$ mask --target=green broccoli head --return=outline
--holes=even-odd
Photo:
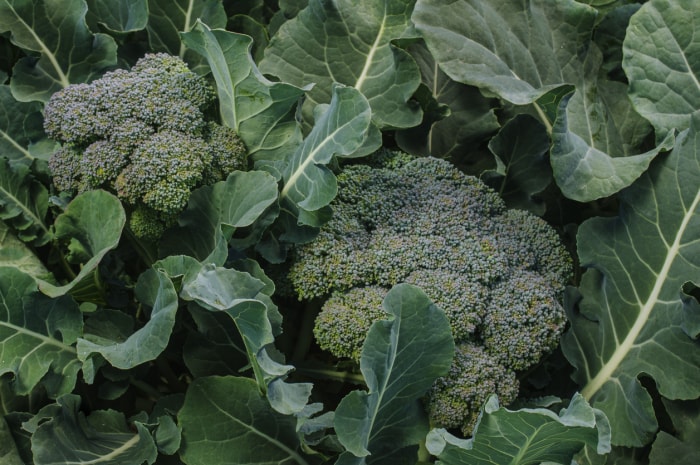
[[[371,323],[382,318],[380,297],[369,299],[367,293],[384,295],[395,284],[406,282],[419,286],[447,315],[456,344],[478,348],[484,354],[474,359],[485,360],[484,373],[496,373],[489,384],[482,378],[466,372],[463,378],[454,373],[446,378],[458,383],[444,392],[478,392],[484,401],[490,393],[509,394],[500,400],[505,404],[512,400],[517,389],[513,372],[531,368],[556,347],[565,324],[565,313],[559,301],[572,274],[572,261],[555,230],[540,218],[527,212],[508,210],[500,197],[477,178],[465,175],[447,161],[428,157],[408,161],[405,154],[384,153],[369,164],[347,164],[338,176],[338,195],[332,203],[333,216],[314,241],[297,247],[287,276],[298,298],[327,298],[317,319],[315,335],[321,347],[338,357],[359,360],[359,353]],[[472,419],[481,406],[462,402],[464,418]]]
[[[505,405],[517,399],[519,383],[514,372],[502,366],[481,347],[467,343],[456,345],[454,358],[448,374],[436,380],[425,398],[426,407],[432,426],[453,429],[460,429],[464,435],[471,435],[481,408],[490,395],[497,394],[501,403]]]
[[[233,171],[247,168],[246,148],[235,131],[208,119],[208,112],[215,99],[214,91],[204,78],[192,72],[180,58],[160,53],[146,55],[129,70],[115,70],[88,84],[72,85],[54,94],[46,105],[44,127],[49,136],[62,144],[49,161],[56,189],[74,194],[93,189],[105,189],[114,192],[123,202],[134,219],[129,224],[136,225],[135,234],[140,237],[157,238],[153,234],[172,225],[186,204],[193,189],[225,179]],[[144,227],[145,218],[149,218],[157,224]]]

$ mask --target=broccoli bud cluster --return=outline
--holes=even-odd
[[[321,230],[315,241],[297,247],[287,276],[299,299],[326,298],[315,322],[314,335],[319,346],[339,358],[350,358],[357,361],[368,329],[372,323],[386,316],[381,309],[381,301],[393,285],[404,282],[419,286],[447,314],[457,349],[451,373],[437,381],[427,397],[427,409],[435,425],[470,432],[481,404],[492,393],[498,394],[503,405],[513,401],[519,392],[516,372],[530,368],[555,348],[566,323],[565,314],[560,302],[563,290],[572,276],[572,260],[555,230],[540,218],[527,212],[507,209],[501,197],[477,178],[464,174],[447,161],[429,157],[410,159],[402,153],[384,151],[368,164],[347,164],[338,176],[338,195],[332,203],[333,217]]]
[[[247,150],[235,131],[208,119],[207,112],[215,100],[214,91],[204,78],[192,72],[180,58],[161,53],[144,55],[130,70],[115,70],[88,84],[71,85],[53,95],[45,107],[44,128],[48,136],[61,143],[61,147],[50,157],[49,164],[56,189],[73,194],[96,189],[106,189],[116,194],[130,212],[130,227],[137,236],[152,239],[159,237],[165,229],[173,224],[185,206],[193,189],[225,179],[232,171],[245,169],[247,165]]]

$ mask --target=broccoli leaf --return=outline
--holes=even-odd
[[[195,379],[190,385],[187,391],[184,405],[178,414],[178,422],[182,429],[182,445],[180,452],[183,461],[189,465],[221,465],[235,463],[243,463],[253,465],[290,464],[307,465],[299,450],[299,441],[296,431],[296,418],[280,414],[272,409],[266,400],[261,396],[255,381],[246,378],[234,377],[208,377]]]
[[[632,16],[623,45],[623,68],[630,82],[630,97],[638,112],[650,121],[661,135],[674,130],[682,130],[688,128],[694,113],[700,106],[700,62],[697,58],[697,48],[700,44],[700,36],[694,32],[700,27],[700,10],[695,0],[653,0],[646,3]]]
[[[576,394],[567,408],[562,410],[559,415],[545,408],[512,411],[500,407],[496,396],[492,396],[487,402],[475,429],[473,438],[465,440],[454,437],[444,429],[434,429],[429,433],[426,444],[429,451],[438,457],[437,465],[458,465],[462,464],[481,465],[505,464],[518,465],[547,463],[565,465],[569,465],[574,455],[587,445],[593,448],[599,454],[604,454],[610,451],[610,429],[605,415],[599,410],[592,408],[580,394]]]
[[[664,405],[673,423],[674,434],[662,431],[658,433],[652,447],[650,458],[650,465],[662,465],[670,463],[677,465],[694,465],[700,452],[700,401],[696,400],[690,401],[672,401],[664,400]]]
[[[308,121],[312,110],[317,104],[331,102],[334,83],[340,83],[362,92],[371,105],[373,122],[381,128],[392,127],[413,127],[421,122],[420,108],[408,102],[420,83],[420,74],[417,65],[408,53],[393,44],[393,40],[413,35],[410,17],[415,0],[312,0],[295,18],[284,23],[272,38],[260,66],[264,73],[277,76],[282,80],[300,86],[315,83],[305,106]]]
[[[148,7],[149,15],[147,29],[151,51],[168,53],[179,57],[186,61],[191,69],[201,74],[208,72],[202,56],[196,52],[188,49],[182,39],[181,33],[191,31],[199,21],[203,22],[214,28],[224,28],[227,22],[227,18],[223,3],[219,0],[148,0]]]
[[[260,391],[265,392],[272,407],[281,413],[290,414],[301,411],[306,404],[312,386],[307,383],[288,384],[283,381],[294,368],[278,362],[270,355],[269,346],[275,342],[271,317],[275,317],[267,293],[271,291],[266,283],[246,272],[225,268],[221,268],[205,265],[195,277],[183,284],[181,296],[186,300],[193,301],[208,310],[224,312],[231,317],[241,335]]]
[[[0,221],[0,265],[10,267],[16,268],[32,276],[46,279],[50,276],[50,272],[37,256],[31,250],[26,244],[19,240],[16,236],[4,222]]]
[[[30,168],[24,164],[12,163],[8,158],[0,158],[0,219],[15,231],[18,238],[36,245],[44,245],[51,239],[52,234],[45,222],[46,215],[48,210],[48,191],[31,173]]]
[[[0,87],[0,154],[12,160],[30,163],[38,156],[31,148],[40,142],[46,141],[43,125],[42,105],[37,102],[19,102],[13,97],[9,86],[4,85]],[[40,158],[48,158],[50,153],[40,153]]]
[[[0,374],[13,373],[15,377],[13,386],[15,393],[22,395],[30,393],[42,381],[49,394],[54,397],[69,392],[74,388],[79,365],[74,344],[82,331],[82,315],[74,300],[66,296],[54,299],[45,296],[38,292],[34,278],[14,268],[0,266],[0,355]]]
[[[155,359],[165,350],[174,326],[178,305],[178,295],[171,280],[164,273],[151,269],[141,275],[135,289],[136,295],[141,303],[151,307],[149,321],[137,331],[123,341],[114,340],[86,333],[83,338],[78,339],[77,344],[78,358],[85,363],[95,354],[99,354],[113,366],[125,370]]]
[[[69,262],[78,264],[82,267],[76,277],[69,283],[61,286],[57,286],[46,281],[38,280],[41,291],[50,296],[55,297],[68,293],[86,279],[90,281],[92,273],[96,271],[101,260],[110,251],[118,246],[126,220],[126,216],[120,201],[113,195],[102,190],[86,191],[74,198],[68,205],[63,213],[57,217],[54,226],[56,239],[67,242],[67,251],[66,258]]]
[[[503,99],[516,104],[530,104],[551,90],[577,80],[580,66],[577,59],[578,51],[588,43],[596,16],[595,9],[572,0],[530,0],[526,1],[496,0],[418,0],[412,18],[442,70],[456,81],[486,89]]]
[[[406,284],[398,284],[387,295],[382,306],[394,319],[375,322],[370,329],[361,354],[360,367],[369,391],[354,391],[341,400],[335,414],[335,427],[338,439],[348,451],[341,455],[338,464],[353,464],[366,463],[362,458],[371,455],[369,463],[387,454],[391,454],[403,448],[418,444],[427,432],[427,422],[420,399],[438,377],[446,374],[451,364],[454,353],[454,345],[448,320],[444,313],[417,287]]]
[[[6,465],[25,465],[19,454],[10,430],[3,416],[0,416],[0,462]]]
[[[563,351],[575,368],[574,379],[583,387],[581,392],[593,405],[606,413],[611,423],[613,444],[639,447],[648,443],[657,429],[651,397],[638,378],[643,374],[650,376],[663,396],[669,399],[686,399],[700,397],[700,345],[685,332],[686,310],[682,291],[687,281],[699,273],[700,240],[698,225],[700,206],[700,111],[693,115],[690,129],[680,134],[671,153],[655,160],[650,169],[631,186],[619,194],[621,205],[619,217],[589,219],[579,227],[577,238],[580,263],[586,269],[579,288],[582,298],[577,308],[568,303],[571,328],[563,337]]]
[[[98,77],[108,68],[117,64],[116,43],[113,38],[105,34],[93,34],[87,27],[85,18],[87,11],[86,0],[50,0],[39,2],[28,0],[0,0],[0,33],[10,31],[13,43],[28,51],[35,52],[19,60],[13,69],[13,76],[10,84],[14,97],[21,101],[36,101],[46,102],[53,93],[73,83],[88,82]]]
[[[148,0],[112,0],[109,2],[105,2],[97,0],[87,0],[89,6],[87,18],[90,24],[98,23],[111,31],[120,32],[131,32],[143,30],[146,26],[148,22]]]
[[[189,47],[207,59],[217,86],[222,120],[223,124],[235,130],[244,142],[252,159],[279,159],[301,141],[300,130],[294,116],[294,109],[306,90],[289,84],[269,81],[259,71],[251,56],[252,39],[246,35],[220,30],[212,30],[200,20],[191,31],[183,34],[184,43]]]
[[[32,451],[35,465],[76,464],[115,465],[153,463],[157,455],[157,451],[153,438],[143,423],[135,421],[132,425],[128,425],[123,413],[112,410],[94,410],[88,417],[79,411],[80,397],[76,395],[66,395],[57,400],[58,409],[48,420],[40,424],[32,436]]]

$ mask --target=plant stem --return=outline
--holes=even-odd
[[[146,244],[134,235],[133,231],[127,226],[124,230],[127,238],[132,246],[146,266],[146,267],[150,267],[157,259],[157,255],[153,247],[149,247],[149,244]]]
[[[310,349],[313,342],[313,329],[316,317],[320,308],[320,302],[317,300],[313,300],[307,302],[302,311],[302,317],[299,328],[298,335],[293,354],[292,355],[291,360],[294,365],[301,363],[306,357]]]
[[[537,102],[533,102],[532,104],[545,128],[547,132],[547,134],[551,137],[553,129],[552,125],[549,121],[546,115],[540,106]]]
[[[356,384],[365,384],[364,378],[361,374],[342,371],[338,371],[331,369],[315,368],[311,368],[300,366],[296,366],[296,372],[315,378],[328,379]]]

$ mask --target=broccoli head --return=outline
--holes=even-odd
[[[481,402],[494,392],[501,395],[503,404],[513,400],[517,387],[514,372],[531,368],[556,347],[566,322],[564,310],[560,302],[564,288],[572,276],[572,260],[555,230],[541,218],[527,212],[507,209],[499,195],[477,178],[466,175],[447,161],[429,157],[408,159],[406,154],[385,151],[367,164],[348,164],[338,175],[338,195],[331,204],[333,215],[314,241],[297,247],[287,276],[299,299],[325,298],[314,331],[319,346],[339,358],[350,358],[357,361],[370,324],[382,318],[381,301],[393,285],[404,282],[419,286],[447,314],[455,343],[463,348],[455,360],[452,372],[439,383],[451,385],[432,394],[429,408],[435,424],[450,428],[470,429]],[[448,413],[447,400],[462,398],[468,393],[472,401],[462,401],[452,404],[463,413]]]
[[[192,72],[180,58],[161,53],[144,55],[130,70],[115,70],[88,84],[71,85],[53,95],[45,107],[44,127],[48,136],[61,143],[61,147],[51,157],[49,163],[56,189],[73,194],[95,189],[106,189],[116,194],[124,204],[130,215],[130,228],[139,237],[154,239],[175,222],[178,214],[183,210],[193,189],[225,179],[232,171],[245,169],[248,165],[246,148],[234,130],[220,125],[207,117],[215,99],[214,91],[204,78]]]

